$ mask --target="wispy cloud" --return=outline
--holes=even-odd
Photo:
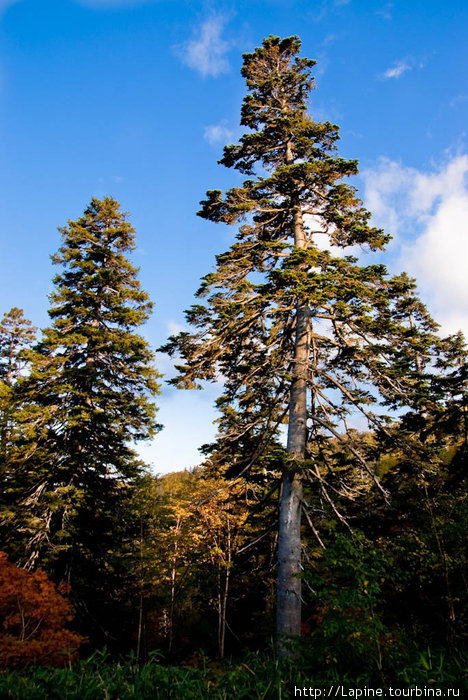
[[[398,62],[392,67],[386,70],[380,77],[383,79],[397,79],[400,77],[406,72],[412,69],[412,66],[405,60],[403,60]]]
[[[128,7],[149,4],[156,1],[154,0],[74,0],[80,4],[91,8],[98,9],[107,9],[121,7]]]
[[[466,305],[468,294],[468,236],[466,226],[468,219],[468,155],[458,155],[448,159],[441,167],[430,172],[425,172],[383,159],[378,167],[362,173],[365,183],[365,200],[378,225],[383,225],[396,239],[393,246],[396,269],[405,269],[416,278],[428,305],[445,332],[455,332],[461,328],[468,336],[468,311]]]
[[[330,63],[330,58],[328,52],[328,47],[339,38],[337,34],[328,33],[324,38],[318,45],[315,55],[317,62],[317,64],[314,70],[315,77],[321,77],[326,71]]]
[[[171,318],[167,323],[167,330],[169,336],[176,335],[184,331],[189,330],[186,324],[182,324],[177,321]]]
[[[204,134],[204,139],[211,145],[215,145],[224,144],[232,141],[234,134],[233,130],[229,129],[224,123],[219,123],[221,124],[212,125],[205,127]]]
[[[142,458],[151,465],[155,473],[166,473],[196,466],[202,462],[203,458],[198,451],[201,444],[213,442],[216,434],[216,427],[213,423],[218,416],[214,407],[215,400],[219,391],[219,387],[215,385],[206,387],[203,392],[189,391],[184,392],[174,389],[170,391],[164,390],[162,395],[158,399],[159,412],[157,418],[164,426],[164,430],[159,433],[152,443],[145,442],[138,445],[137,449]],[[183,433],[181,429],[181,419],[183,415]]]
[[[324,38],[321,43],[320,46],[325,47],[332,43],[337,41],[339,37],[337,34],[333,33],[328,33]]]
[[[456,96],[449,102],[450,107],[453,107],[460,103],[462,103],[468,101],[468,94],[460,94]]]
[[[217,14],[205,20],[194,32],[192,38],[183,44],[175,47],[176,52],[184,63],[198,72],[204,77],[210,76],[215,77],[229,71],[230,65],[226,55],[230,47],[230,43],[221,37],[227,21],[226,16]]]
[[[386,20],[391,20],[392,18],[392,10],[394,6],[394,2],[388,2],[379,9],[375,11],[375,14],[379,15],[382,17]]]
[[[21,0],[0,0],[0,14],[1,14],[12,5],[15,4]]]

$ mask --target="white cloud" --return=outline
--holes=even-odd
[[[397,79],[407,71],[411,70],[411,65],[406,61],[398,61],[393,67],[386,70],[380,77],[383,79],[390,79],[394,78]]]
[[[165,473],[195,466],[201,463],[204,458],[199,451],[201,445],[212,442],[215,437],[217,428],[213,423],[218,416],[214,406],[215,399],[219,392],[219,387],[214,388],[210,387],[201,392],[193,391],[179,391],[175,390],[159,397],[157,403],[160,409],[157,415],[157,420],[165,427],[151,443],[138,445],[137,450],[140,455],[153,469],[155,473]]]
[[[171,318],[167,323],[167,328],[168,336],[176,335],[182,332],[189,330],[186,324],[182,324]]]
[[[230,70],[230,64],[226,57],[230,44],[221,37],[222,33],[227,20],[225,16],[221,15],[213,15],[199,26],[194,32],[193,37],[182,45],[176,47],[176,51],[183,62],[191,68],[197,71],[204,77],[211,76],[215,77]]]
[[[232,130],[228,128],[222,123],[205,127],[204,134],[204,138],[210,145],[214,145],[230,143],[233,139],[234,134]]]
[[[373,214],[379,225],[394,237],[400,233],[402,227],[403,207],[408,207],[401,200],[403,194],[410,186],[414,179],[415,171],[409,168],[405,168],[398,163],[383,158],[376,169],[362,171],[361,175],[365,182],[365,197],[367,207]]]
[[[306,232],[315,246],[320,250],[326,250],[330,252],[331,256],[336,257],[342,257],[345,255],[359,255],[361,248],[359,245],[348,246],[342,247],[331,244],[330,237],[333,234],[334,226],[326,224],[320,216],[305,213],[303,216]]]
[[[364,171],[366,205],[373,213],[376,223],[385,227],[396,238],[393,249],[395,271],[405,269],[416,278],[424,299],[445,333],[450,333],[462,329],[468,336],[468,311],[466,303],[468,296],[468,155],[459,155],[451,158],[439,168],[429,172],[424,172],[384,159],[376,169]]]

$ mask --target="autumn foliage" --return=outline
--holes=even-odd
[[[30,572],[19,568],[9,562],[5,553],[0,551],[0,666],[16,667],[31,664],[44,664],[54,666],[62,666],[74,660],[80,646],[84,640],[82,636],[65,628],[66,623],[73,619],[73,610],[70,602],[59,593],[43,571]]]

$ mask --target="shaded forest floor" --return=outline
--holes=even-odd
[[[376,688],[386,689],[390,686],[403,689],[420,688],[425,698],[424,689],[434,689],[436,696],[445,697],[447,689],[454,689],[453,697],[468,697],[468,659],[465,655],[447,656],[443,652],[435,653],[428,650],[409,660],[406,666],[388,671],[387,676],[370,678],[357,674],[340,674],[336,664],[313,674],[305,672],[300,661],[286,663],[280,668],[272,657],[252,655],[240,663],[213,662],[201,657],[198,666],[165,666],[156,657],[141,665],[131,658],[121,662],[113,662],[104,654],[98,653],[68,669],[57,669],[42,667],[19,671],[4,671],[0,673],[0,698],[22,700],[162,700],[169,698],[203,700],[208,699],[243,699],[247,700],[268,699],[286,699],[297,697],[296,688],[308,688],[306,696],[311,697],[309,687],[321,689],[324,697],[326,691],[344,697],[355,689]]]

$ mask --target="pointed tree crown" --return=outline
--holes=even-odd
[[[219,399],[221,433],[233,449],[232,441],[263,443],[263,450],[286,418],[291,402],[291,393],[299,367],[307,394],[308,434],[312,451],[319,449],[325,435],[337,440],[347,433],[347,418],[356,411],[372,428],[385,422],[382,404],[392,408],[408,405],[417,378],[430,360],[435,325],[416,295],[414,281],[404,275],[390,278],[382,264],[362,265],[344,249],[358,244],[374,250],[382,249],[390,237],[370,222],[371,216],[346,178],[357,173],[357,162],[337,155],[338,127],[330,122],[316,122],[308,112],[308,98],[314,86],[312,71],[315,61],[299,57],[300,39],[269,36],[256,51],[244,55],[242,73],[248,86],[241,113],[241,124],[248,128],[237,144],[226,146],[221,163],[248,176],[241,185],[225,191],[209,190],[198,214],[209,221],[237,226],[236,240],[229,250],[217,256],[216,270],[204,276],[198,294],[201,302],[187,311],[187,319],[195,330],[170,339],[164,349],[183,358],[173,383],[190,388],[202,380],[225,379],[225,391]],[[367,460],[356,450],[353,457],[363,466]],[[303,358],[297,359],[298,343],[304,348]]]

